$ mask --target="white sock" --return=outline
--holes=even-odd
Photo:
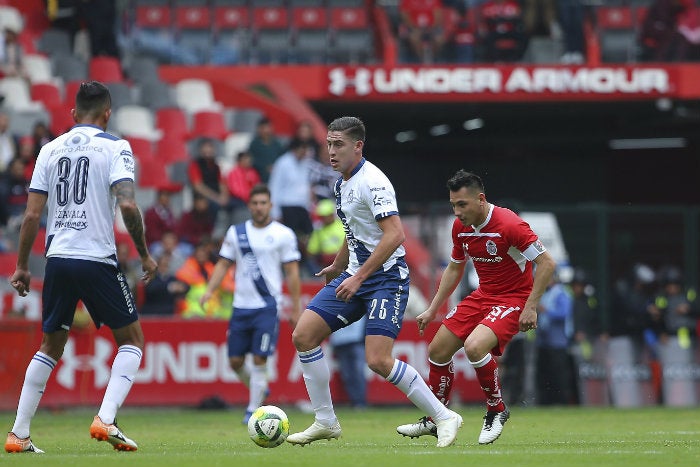
[[[57,362],[46,354],[38,351],[33,357],[26,369],[25,377],[18,404],[16,418],[13,426],[12,431],[17,437],[21,439],[29,437],[30,433],[30,423],[37,409],[49,377]]]
[[[141,350],[137,347],[130,345],[123,345],[118,348],[117,354],[113,362],[110,377],[98,415],[103,422],[107,424],[113,424],[117,411],[121,406],[126,398],[131,388],[141,362],[142,354]]]
[[[244,363],[238,370],[234,370],[237,375],[240,382],[244,384],[245,386],[249,388],[250,386],[250,374],[246,364]]]
[[[250,373],[249,386],[249,404],[247,410],[252,412],[253,411],[262,405],[268,385],[267,376],[267,367],[266,363],[261,365],[253,365]]]
[[[320,346],[311,350],[303,352],[298,352],[305,383],[312,407],[315,413],[315,420],[326,426],[332,426],[338,421],[334,411],[330,391],[330,371]]]
[[[445,406],[439,401],[419,374],[412,366],[400,360],[396,359],[392,369],[386,380],[394,385],[400,390],[420,409],[434,420],[441,420],[449,418],[451,415]]]

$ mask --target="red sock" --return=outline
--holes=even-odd
[[[434,395],[447,407],[449,403],[449,398],[454,378],[454,364],[452,360],[445,364],[439,365],[429,360],[429,386]]]
[[[500,384],[498,373],[498,364],[491,354],[487,354],[484,358],[477,362],[471,362],[474,367],[479,383],[487,399],[487,411],[493,411],[500,412],[505,410],[505,405],[502,399]]]

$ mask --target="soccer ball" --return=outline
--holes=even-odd
[[[248,432],[251,439],[259,446],[265,448],[272,448],[281,445],[286,439],[289,433],[290,424],[286,413],[278,407],[270,405],[260,407],[253,412],[248,422]]]

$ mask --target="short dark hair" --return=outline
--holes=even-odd
[[[75,99],[77,113],[79,118],[85,117],[96,118],[100,114],[111,107],[111,97],[109,89],[103,84],[97,81],[90,81],[81,83]]]
[[[249,195],[251,199],[254,195],[261,194],[265,194],[269,197],[271,197],[271,193],[269,188],[266,184],[262,183],[259,183],[254,186],[251,190]]]
[[[333,120],[328,126],[328,131],[338,131],[347,133],[354,141],[365,141],[366,132],[364,124],[358,117],[345,116]]]
[[[485,193],[484,185],[481,178],[477,175],[466,171],[463,169],[459,169],[447,182],[447,188],[451,191],[455,192],[460,190],[461,188],[465,187],[469,189],[475,189],[481,193]]]

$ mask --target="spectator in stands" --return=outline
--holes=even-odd
[[[236,166],[230,171],[226,178],[227,187],[231,198],[232,216],[232,224],[236,224],[250,218],[249,210],[247,206],[250,196],[250,192],[253,187],[262,181],[258,172],[253,166],[253,159],[249,152],[243,151],[238,153]]]
[[[200,195],[196,194],[193,200],[193,204],[191,209],[181,215],[176,232],[180,240],[187,243],[192,246],[200,244],[203,240],[212,236],[215,225],[215,219],[210,209],[207,199]]]
[[[143,304],[139,310],[139,315],[149,315],[172,316],[176,313],[178,301],[182,300],[190,288],[187,284],[177,279],[171,270],[170,264],[171,256],[168,252],[158,257],[158,269],[153,279],[144,289],[144,300]]]
[[[562,33],[558,22],[557,11],[557,0],[523,0],[522,4],[524,27],[525,32],[528,37],[544,35],[548,35],[557,40],[561,39]]]
[[[320,155],[320,146],[319,141],[315,138],[311,122],[303,119],[298,125],[292,140],[297,140],[305,144],[306,144],[309,158],[318,159]]]
[[[641,28],[639,40],[641,46],[640,59],[646,61],[672,61],[677,55],[677,48],[679,44],[679,37],[677,29],[679,24],[679,18],[685,10],[692,6],[692,0],[654,0],[650,5],[644,18]]]
[[[573,334],[573,300],[567,289],[558,276],[562,272],[559,267],[557,273],[553,276],[549,286],[542,296],[538,307],[536,335],[537,353],[537,402],[542,405],[567,404],[572,401],[571,380],[571,360],[568,352]]]
[[[652,305],[654,292],[656,288],[656,274],[652,268],[645,264],[639,263],[634,265],[629,276],[616,281],[614,289],[613,303],[606,332],[610,337],[627,336],[631,337],[640,345],[645,328],[658,328],[660,322],[660,314]]]
[[[52,26],[50,27],[66,31],[69,35],[72,44],[76,34],[81,28],[79,17],[79,0],[47,0],[46,3],[47,6],[46,11],[47,16]]]
[[[700,315],[700,309],[697,299],[697,294],[694,288],[686,287],[683,282],[683,275],[679,267],[673,266],[666,266],[659,271],[660,282],[662,287],[655,299],[654,305],[664,320],[662,340],[676,338],[681,348],[691,348],[695,344],[697,322]]]
[[[408,45],[413,57],[421,63],[431,63],[440,59],[446,40],[443,16],[443,6],[441,0],[401,0],[399,4],[399,14],[400,18],[399,35]]]
[[[35,165],[38,152],[34,152],[35,146],[33,138],[28,135],[20,137],[19,141],[17,157],[23,161],[25,165],[25,178],[31,180],[32,175]]]
[[[251,142],[248,150],[253,158],[253,165],[258,172],[263,183],[268,183],[274,162],[284,153],[284,146],[277,136],[275,135],[273,126],[269,118],[264,117],[259,120],[256,130],[256,133]]]
[[[694,4],[694,0],[685,0],[685,9],[679,14],[677,30],[677,47],[675,61],[696,61],[700,60],[700,8]]]
[[[213,140],[205,138],[199,142],[198,149],[198,153],[195,159],[189,163],[188,172],[189,179],[193,191],[193,195],[205,198],[208,202],[208,209],[211,211],[215,224],[218,219],[221,209],[230,211],[229,200],[229,193],[222,175],[220,167],[216,159],[217,153],[217,149]]]
[[[313,202],[317,203],[322,200],[327,199],[334,199],[334,185],[339,177],[338,173],[330,166],[330,160],[325,145],[320,148],[321,154],[320,158],[308,159],[309,167],[309,175],[311,186]]]
[[[160,241],[155,243],[152,250],[154,257],[161,257],[165,255],[169,257],[168,261],[170,270],[168,271],[174,274],[185,262],[192,253],[193,251],[193,246],[188,243],[180,241],[178,236],[175,231],[165,231]]]
[[[272,217],[292,229],[299,239],[302,256],[306,258],[306,245],[313,228],[309,210],[312,199],[309,171],[308,148],[306,144],[298,140],[292,140],[288,151],[275,162],[271,174],[269,186],[271,192],[272,206]]]
[[[115,0],[83,0],[79,5],[79,16],[81,20],[87,28],[90,40],[91,55],[94,57],[103,55],[120,58],[119,50],[117,46],[116,33],[117,8]]]
[[[146,241],[151,249],[156,242],[161,241],[164,233],[168,231],[174,231],[177,227],[177,219],[171,207],[171,195],[181,189],[179,185],[170,184],[158,187],[157,192],[157,198],[155,203],[144,212],[144,221]]]
[[[39,151],[43,145],[55,138],[55,136],[50,130],[46,122],[42,121],[37,121],[34,125],[32,131],[31,136],[33,140],[34,144],[33,152],[38,156]]]
[[[18,144],[18,138],[10,132],[10,117],[6,112],[0,111],[0,172],[4,172],[6,171],[11,160],[15,158],[17,154]]]
[[[564,54],[561,59],[562,63],[569,64],[582,64],[584,61],[584,46],[585,42],[583,29],[584,19],[584,8],[581,0],[557,0],[558,5],[559,25],[560,23],[564,42]]]
[[[8,170],[4,173],[0,175],[0,225],[7,226],[12,229],[19,229],[22,218],[26,209],[28,198],[28,191],[30,179],[25,176],[25,162],[19,158],[15,158],[10,163]]]
[[[336,209],[335,202],[329,199],[325,199],[318,202],[316,206],[315,212],[319,219],[320,225],[314,229],[308,243],[307,250],[311,258],[318,267],[323,268],[333,263],[336,255],[342,246],[345,239],[345,232],[342,222],[336,215]]]
[[[229,319],[232,311],[232,302],[234,287],[234,282],[232,274],[226,274],[219,287],[214,292],[203,307],[199,301],[206,291],[208,281],[214,270],[215,264],[212,260],[213,245],[209,238],[203,238],[196,246],[193,253],[176,273],[176,278],[180,281],[189,285],[189,289],[185,296],[183,309],[180,314],[185,318],[206,318]]]
[[[580,268],[575,268],[573,274],[570,286],[573,302],[574,346],[574,353],[582,359],[586,360],[590,359],[592,352],[592,343],[599,336],[601,331],[598,301],[595,295],[593,287],[590,283],[588,276],[584,270]]]
[[[513,62],[521,59],[525,51],[527,40],[523,30],[523,17],[521,8],[516,0],[488,0],[481,6],[480,11],[481,22],[480,27],[480,36],[484,46],[484,53],[487,61],[502,62]]]
[[[21,24],[17,24],[13,21],[6,21],[3,27],[2,36],[0,36],[0,70],[5,77],[19,77],[29,79],[24,63],[23,55],[24,53],[22,47],[18,41],[18,37],[21,32],[22,28]]]
[[[367,383],[365,373],[367,366],[365,362],[365,331],[367,319],[364,315],[360,320],[353,323],[332,333],[328,339],[333,349],[333,355],[338,365],[341,381],[352,407],[356,409],[363,409],[367,407],[366,390]]]

